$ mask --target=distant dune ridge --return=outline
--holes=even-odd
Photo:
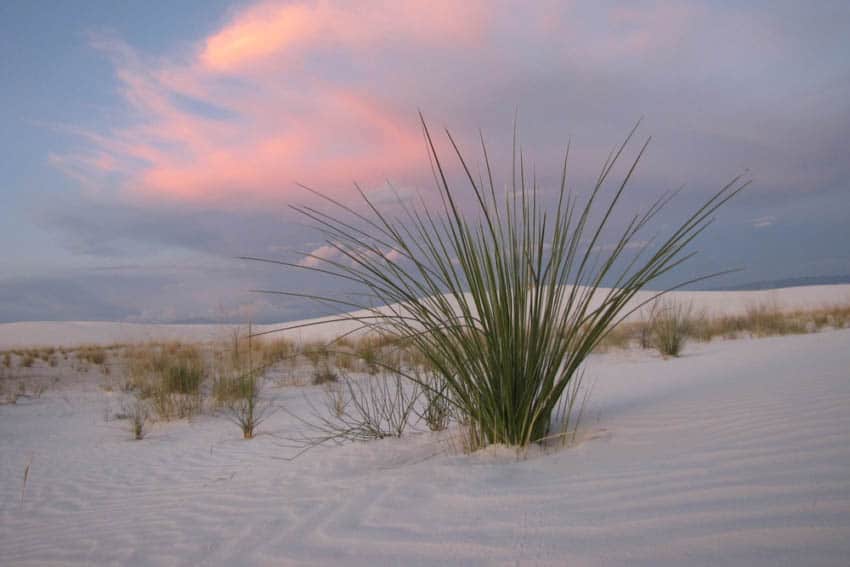
[[[721,291],[752,290],[764,290],[790,287],[811,286],[818,286],[850,284],[850,274],[846,275],[818,276],[810,276],[758,281],[728,286],[721,285],[717,286],[707,285],[705,289]]]
[[[70,346],[179,340],[189,342],[220,340],[230,337],[241,325],[229,324],[198,324],[194,325],[121,323],[117,322],[20,322],[0,324],[0,349],[42,346]],[[758,304],[771,303],[782,309],[815,309],[831,305],[850,303],[850,284],[807,286],[765,290],[717,291],[676,291],[667,295],[674,300],[691,303],[695,311],[703,310],[710,315],[729,315],[741,313],[747,308]],[[331,339],[356,327],[356,323],[348,321],[303,327],[281,335],[298,340]],[[269,325],[255,325],[254,330],[258,332],[333,319],[333,316]],[[636,297],[635,302],[643,301],[658,292],[642,290]],[[599,289],[600,294],[607,290]]]

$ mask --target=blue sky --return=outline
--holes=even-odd
[[[471,147],[480,127],[502,164],[508,155],[514,110],[518,108],[524,150],[536,163],[543,187],[554,186],[563,145],[572,139],[574,180],[579,191],[638,118],[653,142],[638,171],[627,206],[638,207],[660,192],[684,184],[687,190],[670,212],[672,218],[743,170],[755,180],[751,188],[725,210],[697,247],[702,252],[681,277],[724,268],[745,268],[720,283],[850,274],[850,64],[846,56],[850,6],[845,2],[626,2],[466,2],[263,2],[8,2],[0,5],[0,239],[0,320],[108,319],[134,321],[276,321],[313,314],[313,306],[248,293],[254,287],[334,289],[314,276],[235,261],[242,253],[297,261],[325,244],[287,206],[310,199],[295,184],[300,181],[345,200],[353,197],[353,180],[380,197],[389,179],[406,194],[430,192],[427,161],[415,112],[421,108],[434,126],[447,126]]]

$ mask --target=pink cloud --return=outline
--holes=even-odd
[[[398,49],[415,53],[441,52],[446,59],[466,58],[467,63],[484,59],[496,28],[511,24],[510,10],[483,0],[456,2],[450,0],[347,3],[320,0],[315,2],[262,1],[233,14],[230,20],[185,52],[157,58],[145,57],[114,37],[95,37],[92,43],[112,58],[120,90],[129,110],[124,127],[84,133],[88,146],[52,161],[87,187],[116,187],[121,198],[154,202],[169,201],[228,207],[249,207],[291,201],[298,181],[337,196],[351,193],[354,179],[374,188],[387,179],[400,180],[408,173],[428,171],[426,154],[415,112],[419,100],[404,100],[430,80],[431,70],[408,65],[404,56],[392,59]],[[657,30],[684,20],[686,13],[671,9],[650,17],[622,10],[605,17],[629,29],[622,43],[609,48],[615,51],[646,49]],[[530,45],[546,36],[544,43],[569,41],[579,24],[551,9],[520,32]],[[456,86],[464,87],[467,77],[455,77]]]
[[[367,86],[354,86],[305,73],[298,58],[328,42],[347,41],[348,56],[360,57],[358,48],[382,42],[382,35],[392,27],[409,30],[417,41],[443,41],[438,32],[445,26],[450,36],[471,38],[470,24],[450,24],[449,3],[437,3],[430,9],[417,8],[405,13],[401,4],[382,9],[377,3],[358,11],[324,2],[287,4],[264,2],[236,14],[233,20],[204,40],[201,47],[187,56],[149,60],[114,37],[95,37],[91,43],[112,58],[121,93],[129,108],[130,125],[105,132],[85,132],[89,150],[57,157],[52,161],[91,187],[115,181],[116,173],[122,178],[119,191],[127,199],[171,200],[249,206],[272,201],[289,201],[298,181],[335,194],[351,191],[354,179],[374,186],[415,166],[426,166],[424,146],[414,110]],[[223,71],[237,82],[221,83],[220,76]],[[327,31],[339,32],[340,40],[328,40]],[[260,72],[253,64],[259,62],[273,66]]]
[[[477,1],[457,2],[450,0],[433,0],[426,2],[411,0],[396,0],[392,2],[363,2],[351,3],[326,1],[285,4],[278,1],[265,1],[243,11],[219,31],[206,39],[200,58],[204,66],[213,71],[228,72],[275,57],[283,56],[296,57],[313,46],[335,44],[348,48],[385,45],[388,41],[401,39],[420,44],[471,44],[478,40],[491,11],[486,3]]]

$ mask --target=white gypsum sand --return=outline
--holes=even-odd
[[[574,447],[516,459],[512,451],[497,448],[466,456],[456,451],[451,433],[412,433],[405,438],[316,448],[295,460],[284,439],[304,427],[284,410],[270,416],[255,439],[243,442],[238,428],[221,416],[201,415],[192,419],[155,424],[142,442],[130,441],[127,421],[103,418],[118,409],[121,392],[103,392],[94,373],[86,381],[69,375],[37,399],[25,398],[0,409],[0,563],[14,565],[120,564],[305,565],[445,564],[690,565],[846,565],[850,545],[850,329],[803,335],[689,344],[682,358],[665,360],[652,351],[629,350],[591,356],[585,378],[595,383]],[[683,296],[711,312],[733,313],[756,302],[773,301],[782,308],[813,308],[846,302],[850,285],[758,292],[692,292]],[[55,336],[86,343],[128,342],[137,335],[110,336],[107,324],[96,333],[72,336],[86,325],[54,322],[30,344],[50,344]],[[295,414],[307,413],[305,396],[321,400],[321,387],[270,387],[265,395]],[[139,340],[158,338],[201,340],[201,336],[148,326]],[[11,345],[22,326],[0,326],[0,340]]]
[[[165,341],[203,342],[230,339],[235,331],[246,334],[248,325],[204,324],[150,324],[107,322],[17,322],[0,324],[0,349],[48,346],[63,347],[97,344],[102,345]],[[676,291],[665,295],[673,300],[692,305],[695,313],[703,311],[716,316],[741,313],[749,307],[775,305],[784,310],[814,309],[850,303],[850,284],[784,288],[754,291]],[[350,320],[317,325],[312,324],[338,318],[331,316],[301,321],[253,326],[253,331],[258,333],[275,329],[303,325],[299,328],[277,335],[296,340],[332,339],[361,325]],[[630,304],[634,306],[651,298],[659,292],[641,291]],[[603,295],[608,289],[600,288],[596,294]]]

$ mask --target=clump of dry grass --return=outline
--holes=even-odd
[[[845,304],[837,304],[825,307],[812,311],[811,315],[811,319],[816,329],[829,328],[841,329],[850,327],[850,303]]]
[[[77,359],[97,366],[101,366],[106,362],[107,356],[105,348],[100,346],[93,345],[91,346],[81,347],[77,352]]]
[[[258,349],[261,355],[262,364],[267,367],[289,359],[295,355],[295,348],[292,342],[285,339],[278,339],[267,341],[255,341]]]
[[[692,324],[691,316],[692,308],[690,304],[681,303],[670,299],[665,299],[655,303],[652,307],[649,323],[652,345],[664,356],[678,357],[688,339],[691,332]]]
[[[215,376],[212,388],[212,395],[217,407],[225,409],[230,420],[239,426],[244,439],[253,439],[257,428],[264,419],[271,404],[262,402],[263,377],[267,369],[277,363],[295,357],[295,349],[289,341],[284,340],[268,341],[258,340],[252,336],[250,324],[247,333],[241,341],[236,333],[229,352],[215,351],[213,357],[216,363],[212,371]]]
[[[604,353],[619,349],[625,349],[629,348],[634,340],[639,337],[643,329],[649,329],[645,323],[621,322],[606,335],[601,339],[594,349],[595,353]]]
[[[301,345],[300,350],[300,354],[305,357],[314,368],[319,366],[322,362],[327,361],[329,354],[329,350],[327,344],[321,341],[311,341]]]
[[[691,327],[690,335],[695,340],[707,342],[719,337],[733,339],[740,336],[763,337],[815,332],[827,328],[845,328],[850,320],[850,305],[835,305],[816,309],[802,310],[784,310],[775,302],[761,302],[749,305],[742,314],[713,317],[702,314],[694,318]]]
[[[218,403],[226,409],[231,420],[239,426],[244,439],[250,439],[254,437],[257,428],[264,418],[269,405],[261,403],[262,379],[257,371],[248,370],[242,373],[219,377],[216,381],[214,387],[214,395]]]
[[[362,335],[351,343],[355,355],[360,364],[361,369],[373,375],[378,373],[383,368],[400,368],[403,358],[410,358],[415,349],[411,343],[402,341],[397,337],[388,333],[373,334]]]
[[[200,346],[180,343],[169,343],[138,346],[129,348],[124,352],[128,362],[128,389],[135,391],[142,400],[150,400],[159,417],[163,419],[190,417],[201,409],[201,386],[206,377],[207,372]]]
[[[383,340],[377,336],[370,335],[360,338],[355,345],[355,352],[358,359],[365,368],[368,373],[375,374],[378,372],[379,354],[379,348],[383,345]]]
[[[22,368],[28,368],[32,367],[36,359],[33,353],[29,352],[25,352],[20,360],[19,365]]]
[[[733,315],[711,316],[704,312],[697,313],[689,312],[683,321],[678,321],[678,330],[683,331],[685,339],[690,339],[701,342],[709,342],[717,338],[734,339],[744,336],[759,338],[763,337],[810,333],[829,328],[841,329],[850,325],[850,304],[841,304],[806,310],[801,309],[793,310],[782,309],[776,302],[759,302],[748,305],[742,313]],[[649,322],[641,322],[638,333],[653,338],[655,331],[651,314]],[[648,344],[642,344],[643,347],[658,346],[650,340]]]
[[[826,329],[841,329],[850,326],[850,304],[836,304],[814,309],[802,309],[792,310],[784,309],[775,302],[755,302],[747,306],[742,314],[713,316],[703,311],[698,312],[684,305],[677,305],[672,297],[664,302],[656,302],[641,320],[622,322],[606,335],[596,347],[595,352],[607,352],[618,349],[626,349],[635,344],[644,349],[656,348],[667,356],[677,356],[671,352],[677,347],[680,351],[685,341],[709,342],[717,338],[732,339],[743,337],[763,337],[816,332]]]

